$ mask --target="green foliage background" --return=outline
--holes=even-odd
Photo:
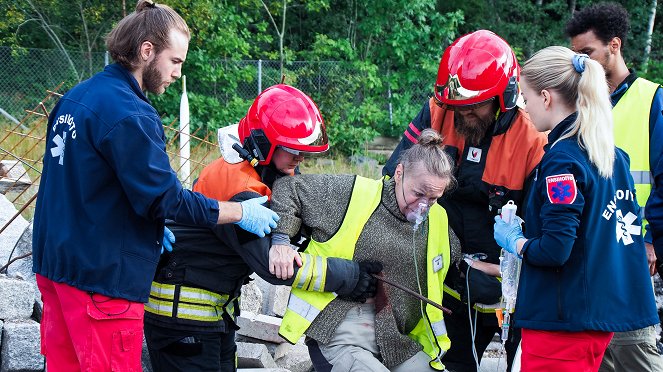
[[[378,135],[398,137],[431,93],[439,59],[445,47],[459,35],[482,28],[493,30],[510,42],[521,61],[540,48],[550,45],[568,45],[562,29],[573,11],[596,1],[586,0],[447,0],[443,1],[411,0],[265,0],[265,5],[259,0],[161,0],[177,10],[187,21],[192,32],[192,40],[183,73],[187,75],[193,128],[211,130],[236,122],[244,115],[257,91],[243,94],[238,87],[256,83],[256,65],[237,61],[280,59],[278,32],[285,12],[283,59],[287,82],[296,86],[324,85],[323,89],[307,91],[321,108],[335,151],[347,154],[361,152],[366,141]],[[88,0],[0,0],[0,35],[0,46],[11,47],[15,58],[24,57],[10,72],[4,71],[5,79],[18,79],[30,65],[29,48],[56,49],[58,43],[71,54],[74,67],[63,65],[63,69],[75,70],[78,79],[84,79],[99,69],[92,56],[105,50],[103,36],[136,5],[134,1]],[[636,68],[642,64],[650,0],[621,0],[631,15],[632,33],[625,50],[626,59]],[[657,12],[647,77],[656,81],[663,81],[662,35]],[[164,95],[151,98],[167,123],[178,115],[180,89],[172,87]],[[271,64],[271,75],[278,76],[281,72]],[[66,86],[74,85],[78,80],[73,78]],[[44,24],[53,31],[50,37]],[[295,61],[309,61],[304,66]],[[28,83],[40,85],[39,80]]]

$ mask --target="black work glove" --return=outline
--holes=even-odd
[[[359,262],[359,278],[355,287],[349,294],[339,297],[345,300],[365,303],[367,299],[375,296],[377,289],[377,279],[370,274],[376,274],[382,271],[383,267],[381,263],[376,261]]]

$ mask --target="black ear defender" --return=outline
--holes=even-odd
[[[518,81],[516,76],[511,76],[504,91],[503,95],[503,99],[504,105],[507,110],[513,109],[516,105],[517,100],[519,95],[519,86]]]
[[[250,135],[246,138],[244,146],[254,157],[260,161],[264,161],[269,154],[271,147],[271,143],[266,135],[263,130],[259,129],[252,129]]]

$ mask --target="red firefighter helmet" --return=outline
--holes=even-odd
[[[245,148],[263,165],[269,164],[276,148],[281,147],[288,152],[296,154],[313,154],[327,151],[329,146],[324,122],[317,107],[310,97],[294,87],[284,84],[279,84],[268,88],[258,95],[249,109],[246,116],[240,120],[238,127],[239,138]]]
[[[479,30],[461,37],[452,43],[445,51],[440,62],[435,88],[435,98],[439,103],[455,106],[471,105],[483,102],[494,97],[498,97],[501,112],[514,108],[520,91],[518,84],[520,73],[520,68],[514,53],[507,42],[489,30]]]

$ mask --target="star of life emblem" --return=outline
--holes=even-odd
[[[56,145],[50,149],[52,157],[59,157],[58,165],[63,165],[63,161],[66,142],[67,132],[63,132],[63,138],[57,133],[52,140]]]
[[[617,210],[615,213],[617,221],[616,228],[616,238],[618,243],[621,240],[624,245],[628,245],[634,242],[632,235],[636,235],[637,236],[641,234],[641,226],[632,224],[637,220],[637,216],[631,212],[628,212],[624,217],[621,210]]]
[[[577,195],[576,182],[573,174],[560,174],[546,177],[547,196],[552,204],[572,204],[575,200]]]

